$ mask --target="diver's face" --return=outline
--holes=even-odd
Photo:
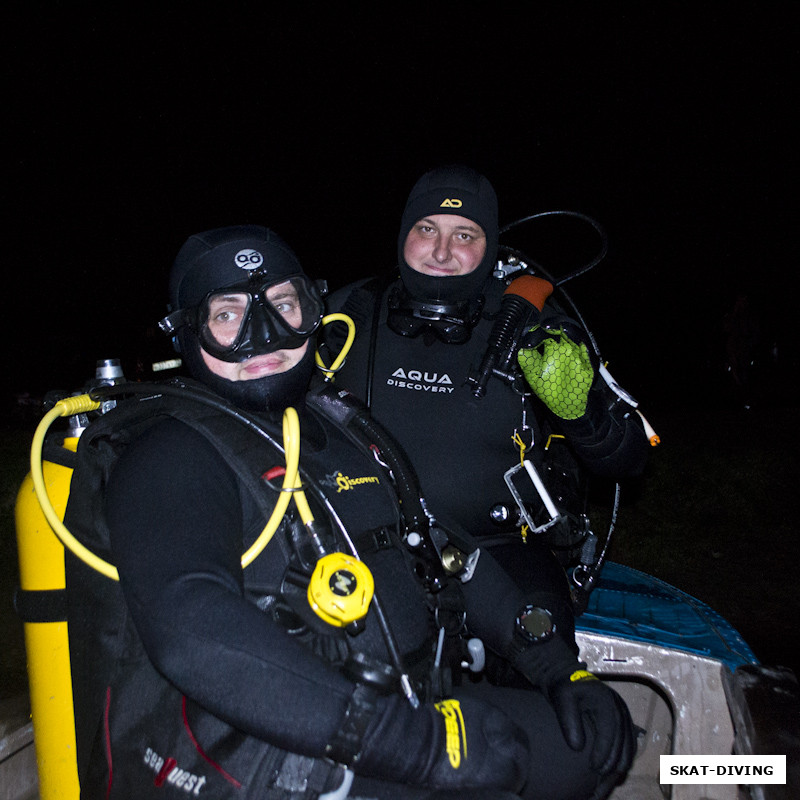
[[[230,362],[214,357],[201,347],[201,354],[208,369],[216,375],[231,381],[251,380],[288,371],[301,361],[308,348],[308,340],[299,347],[280,349],[265,353],[258,353],[242,361]],[[239,335],[240,327],[245,324],[250,297],[245,293],[232,291],[222,291],[209,298],[206,327],[212,340],[221,347],[230,346]],[[272,309],[291,327],[297,329],[303,325],[303,316],[297,289],[288,281],[268,288],[265,296]]]
[[[232,381],[240,381],[251,380],[285,372],[291,369],[301,361],[308,348],[308,340],[301,346],[294,349],[285,349],[251,357],[241,362],[228,362],[215,358],[202,349],[200,350],[204,363],[211,372],[220,377]]]
[[[420,273],[433,276],[452,276],[465,275],[474,271],[482,261],[486,251],[486,237],[482,228],[476,223],[464,217],[446,214],[439,214],[425,217],[417,221],[408,234],[404,246],[404,259],[411,268]]]

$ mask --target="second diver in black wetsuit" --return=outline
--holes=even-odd
[[[521,449],[548,482],[553,501],[578,529],[576,536],[566,535],[567,544],[586,532],[582,492],[578,489],[586,473],[616,480],[640,474],[647,458],[648,441],[636,412],[606,388],[580,339],[580,328],[547,296],[552,287],[540,278],[520,328],[537,327],[537,342],[525,351],[539,361],[526,370],[534,389],[521,376],[514,384],[492,378],[479,397],[469,379],[479,372],[509,281],[493,277],[499,235],[497,198],[490,181],[469,167],[453,166],[435,169],[421,176],[410,193],[401,220],[398,241],[398,270],[380,278],[364,279],[334,292],[327,300],[328,310],[345,312],[357,322],[357,337],[334,382],[364,400],[376,420],[389,427],[413,462],[434,518],[453,521],[479,537],[520,581],[534,585],[563,585],[562,571],[550,554],[551,541],[528,535],[528,545],[520,547],[520,517],[503,475],[521,461]],[[537,383],[544,376],[555,376],[568,390],[581,386],[577,403],[569,408],[552,401]],[[541,522],[545,508],[530,482],[518,485],[523,500]],[[542,347],[551,347],[545,360],[537,354]]]

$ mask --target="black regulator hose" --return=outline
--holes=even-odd
[[[600,238],[601,246],[597,254],[589,261],[557,280],[552,279],[542,265],[530,259],[525,259],[534,265],[558,287],[584,274],[599,264],[605,257],[608,251],[608,237],[606,231],[595,219],[579,212],[564,210],[553,210],[530,215],[514,221],[501,228],[499,232],[501,236],[514,227],[533,220],[556,216],[572,217],[588,223],[596,232]]]
[[[604,228],[598,221],[583,213],[567,210],[554,210],[534,214],[516,220],[504,226],[499,232],[500,236],[513,228],[530,221],[551,217],[571,217],[587,223],[594,229],[600,240],[600,248],[590,260],[563,276],[556,278],[541,264],[522,251],[506,245],[500,245],[500,249],[509,255],[522,260],[550,282],[564,301],[568,304],[574,316],[585,332],[597,356],[601,358],[600,350],[593,334],[576,304],[565,288],[565,284],[585,274],[597,266],[606,256],[609,248],[608,235]]]
[[[145,395],[155,398],[163,395],[190,399],[232,417],[282,452],[284,448],[282,443],[273,437],[255,420],[216,395],[188,384],[178,378],[174,378],[167,382],[162,383],[150,382],[127,382],[115,385],[106,385],[91,389],[87,393],[94,401],[101,401],[112,397],[129,394]]]
[[[377,448],[379,456],[384,459],[393,477],[407,536],[407,542],[417,542],[416,548],[423,557],[424,571],[423,579],[428,589],[435,593],[443,589],[448,579],[440,558],[431,538],[429,521],[422,504],[417,476],[399,444],[394,440],[368,415],[359,413],[354,416],[351,424],[354,429],[364,436]]]

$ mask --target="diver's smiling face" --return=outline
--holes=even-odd
[[[429,215],[417,221],[408,234],[404,246],[404,259],[411,268],[420,273],[433,276],[450,276],[465,275],[474,271],[481,262],[486,252],[486,237],[482,228],[476,223],[464,217],[448,214]]]

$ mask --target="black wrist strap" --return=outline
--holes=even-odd
[[[351,697],[340,728],[333,740],[326,747],[326,756],[333,761],[350,766],[358,761],[360,757],[363,740],[370,722],[373,718],[376,710],[375,699],[376,695],[373,688],[362,685],[357,685]]]
[[[517,648],[512,648],[509,656],[514,667],[532,684],[546,690],[557,681],[567,677],[582,666],[566,643],[556,635],[548,641],[540,644],[534,643]]]

